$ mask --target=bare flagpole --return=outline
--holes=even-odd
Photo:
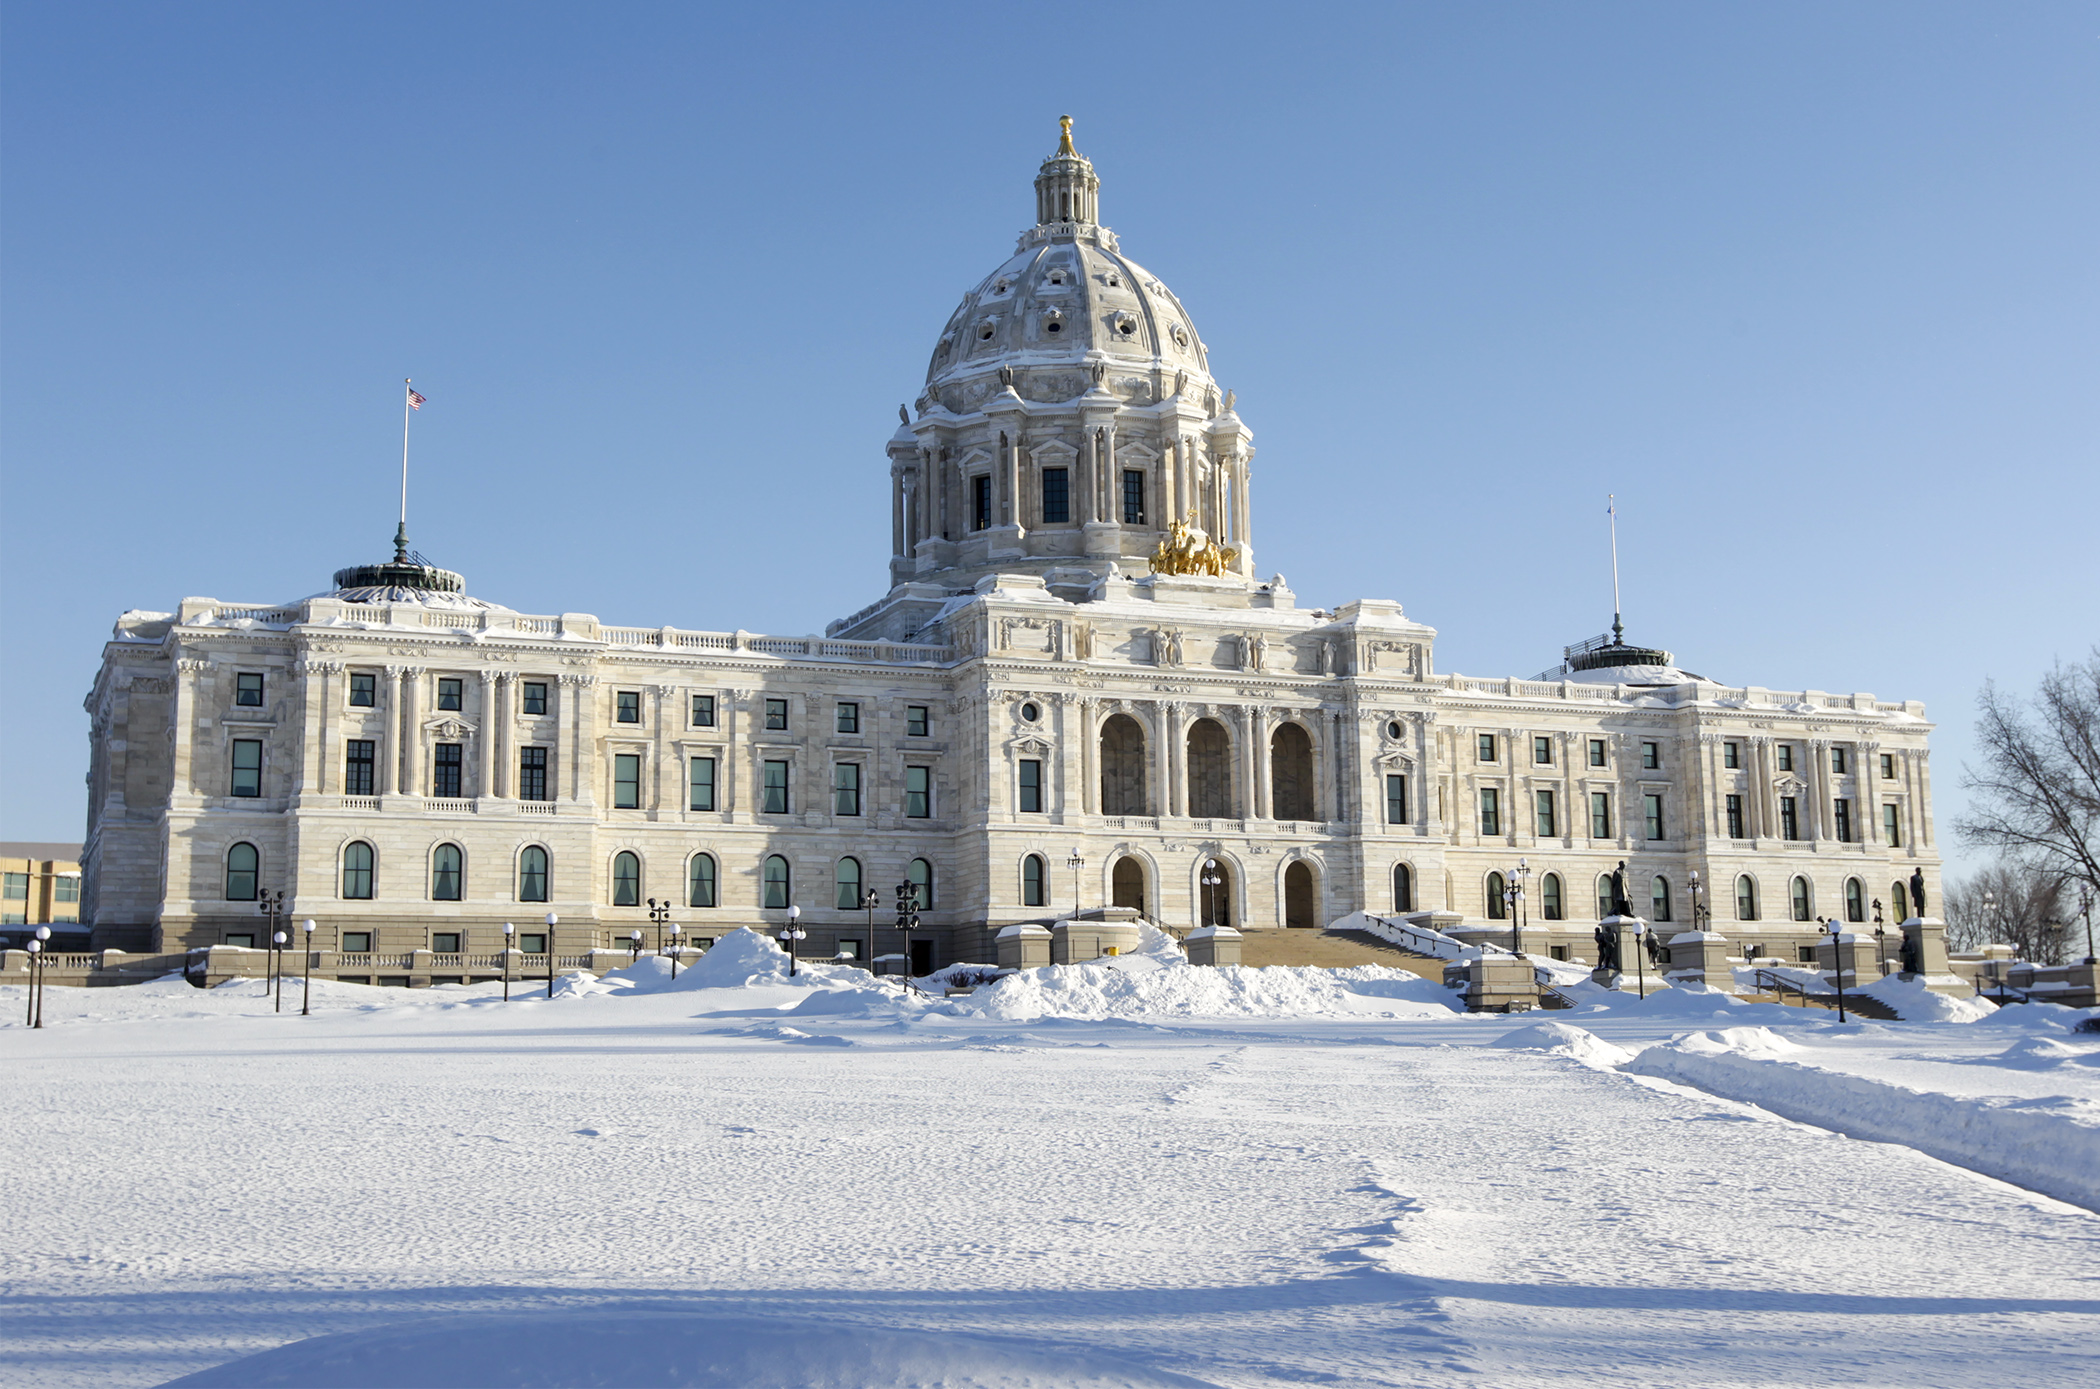
[[[1615,494],[1608,494],[1608,514],[1610,521],[1612,571],[1614,594],[1614,613],[1613,636],[1614,645],[1621,644],[1622,637],[1619,566],[1616,539],[1616,523]]]
[[[408,541],[405,522],[408,479],[408,459],[409,425],[413,393],[411,380],[404,377],[404,401],[402,463],[399,523],[395,540],[397,561],[405,560]]]

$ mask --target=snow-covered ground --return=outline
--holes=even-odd
[[[2071,1201],[2100,1168],[2100,1042],[2062,1008],[2015,1008],[1971,1022],[1836,1024],[1829,1015],[1673,991],[1519,1019],[1463,1015],[1438,986],[1392,970],[1193,970],[1160,945],[1116,963],[1036,972],[955,999],[910,996],[822,966],[789,980],[769,943],[731,940],[672,983],[654,960],[606,980],[566,979],[550,1001],[532,985],[399,991],[316,982],[314,1017],[272,1013],[257,984],[49,991],[42,1033],[21,1028],[22,990],[0,988],[0,1154],[9,1187],[0,1282],[0,1381],[10,1385],[287,1384],[732,1384],[2044,1385],[2088,1382],[2100,1341],[2100,1215]]]

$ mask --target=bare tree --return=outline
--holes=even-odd
[[[1964,767],[1964,785],[1973,795],[1969,814],[1957,822],[1957,831],[1973,843],[1995,847],[2058,879],[2082,883],[2088,892],[2100,894],[2100,646],[2083,663],[2052,668],[2030,702],[2008,696],[1987,681],[1979,698],[1981,714],[1977,732],[1984,763],[1982,770]]]
[[[2067,915],[2071,909],[2067,880],[2061,875],[2015,859],[2005,859],[1969,877],[1946,884],[1943,895],[1949,949],[1972,951],[1992,943],[2012,945],[2016,958],[2044,964],[2063,964],[2067,933]]]

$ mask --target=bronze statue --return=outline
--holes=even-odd
[[[1592,934],[1598,949],[1598,969],[1616,974],[1622,971],[1619,936],[1616,927],[1600,924]]]
[[[1625,862],[1621,860],[1610,876],[1611,911],[1613,915],[1620,917],[1632,917],[1634,913],[1627,890]]]
[[[1914,915],[1922,919],[1926,914],[1926,890],[1924,877],[1921,868],[1915,869],[1909,881],[1909,892],[1914,905]]]

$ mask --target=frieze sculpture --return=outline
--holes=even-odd
[[[1196,510],[1191,506],[1186,520],[1176,519],[1171,521],[1168,535],[1161,540],[1149,562],[1153,574],[1221,576],[1238,558],[1237,548],[1220,548],[1196,522]]]

